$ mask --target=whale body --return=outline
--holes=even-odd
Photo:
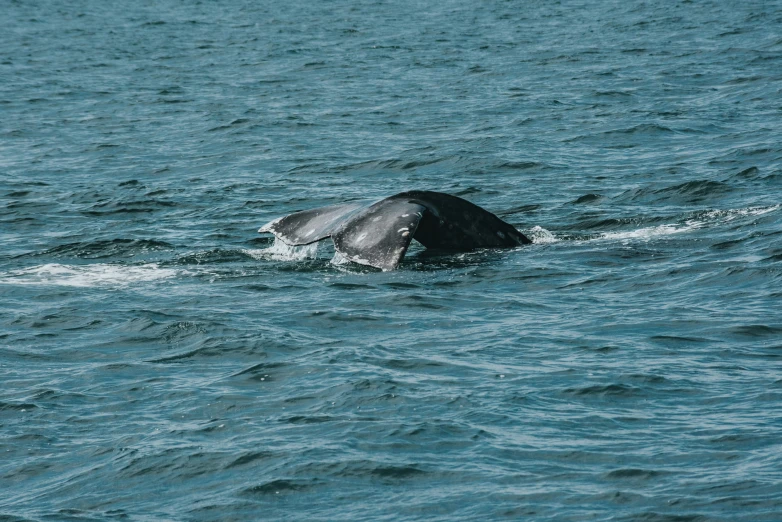
[[[465,252],[480,248],[509,248],[531,243],[530,239],[515,228],[487,210],[456,196],[432,191],[408,191],[391,196],[371,204],[355,203],[322,207],[295,213],[275,219],[259,229],[259,233],[271,233],[286,244],[292,246],[306,245],[331,237],[337,252],[350,261],[387,271],[397,269],[413,239],[428,248]]]

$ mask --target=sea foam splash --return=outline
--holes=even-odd
[[[185,271],[176,269],[162,268],[156,263],[134,266],[110,264],[68,265],[53,263],[23,269],[10,271],[0,275],[0,284],[23,285],[52,285],[78,287],[94,287],[99,286],[124,287],[138,283],[157,281],[169,279]]]
[[[543,244],[552,243],[560,241],[554,234],[547,230],[539,226],[535,226],[529,230],[526,234],[531,241],[535,244]]]
[[[335,250],[334,254],[330,261],[330,264],[337,267],[341,267],[346,265],[350,265],[351,261],[339,252]]]
[[[657,226],[644,228],[628,231],[606,232],[593,239],[602,240],[631,240],[638,239],[647,240],[657,237],[683,233],[693,230],[701,227],[694,225],[682,225],[667,224]]]
[[[605,232],[587,239],[591,241],[600,240],[617,240],[621,241],[642,240],[649,240],[654,238],[680,234],[714,225],[723,225],[740,218],[759,216],[781,209],[782,204],[776,205],[738,209],[712,210],[700,211],[692,214],[690,218],[678,223],[672,223],[625,231]],[[534,244],[546,244],[559,242],[564,240],[542,227],[536,226],[528,230],[526,234]]]
[[[298,261],[317,258],[318,252],[318,242],[307,245],[297,246],[292,246],[275,237],[274,242],[270,247],[263,249],[252,249],[244,250],[245,253],[255,258],[264,260],[269,259],[281,261]]]
[[[667,224],[628,231],[606,232],[594,239],[623,240],[630,240],[639,239],[646,240],[658,237],[684,233],[714,225],[720,225],[728,223],[738,218],[758,216],[780,209],[782,205],[778,204],[764,207],[750,207],[742,209],[710,210],[696,213],[693,217],[679,224]]]

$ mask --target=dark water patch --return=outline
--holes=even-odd
[[[321,481],[315,480],[298,480],[278,479],[244,489],[240,494],[253,497],[255,496],[282,495],[309,490],[319,485]]]
[[[47,407],[53,407],[74,404],[79,404],[84,405],[89,403],[94,397],[84,393],[80,393],[58,389],[38,389],[30,398],[39,402],[46,404]]]
[[[605,478],[612,480],[621,480],[642,481],[655,479],[667,473],[662,471],[631,468],[625,468],[612,471],[605,474]]]
[[[271,381],[273,378],[269,372],[274,373],[278,370],[287,366],[287,364],[278,362],[270,362],[268,363],[261,363],[255,364],[235,374],[231,375],[231,377],[236,377],[244,375],[248,375],[250,379],[260,381]]]
[[[579,388],[568,388],[562,391],[566,395],[590,397],[630,397],[638,395],[641,391],[639,388],[624,384],[610,384],[606,385],[596,385]]]
[[[225,125],[218,126],[211,128],[206,132],[212,132],[220,130],[226,130],[250,122],[250,120],[246,118],[238,118]]]
[[[628,516],[622,516],[620,519],[630,521],[659,522],[712,522],[713,518],[699,514],[670,514],[651,511],[633,513]]]
[[[732,179],[736,179],[747,180],[758,179],[760,176],[760,170],[756,167],[752,166],[741,171],[735,174],[730,177]]]
[[[432,474],[415,464],[406,464],[402,465],[383,463],[370,460],[352,460],[354,461],[331,462],[313,463],[302,467],[298,473],[314,474],[329,477],[336,479],[340,478],[372,480],[378,480],[387,484],[405,483],[416,478],[424,478]]]
[[[483,192],[483,189],[473,186],[470,186],[460,189],[453,194],[457,196],[464,197],[473,194],[477,194]]]
[[[404,480],[410,478],[421,476],[426,474],[426,472],[415,466],[379,466],[371,469],[370,473],[372,476],[387,480]]]
[[[376,290],[376,287],[374,285],[366,284],[348,283],[342,282],[336,282],[328,285],[332,288],[340,290],[357,291],[367,291]]]
[[[661,375],[645,374],[629,374],[627,375],[622,375],[621,377],[626,380],[639,383],[646,385],[660,386],[661,385],[670,384],[670,381],[665,377]]]
[[[3,401],[0,401],[0,411],[13,411],[24,412],[34,410],[39,408],[36,404],[32,403],[11,403]]]
[[[125,201],[127,200],[114,200],[94,204],[89,209],[80,211],[83,215],[93,217],[100,217],[124,214],[142,214],[159,212],[165,209],[170,209],[178,206],[177,202],[159,200],[151,199]]]
[[[749,235],[748,237],[716,243],[709,247],[716,250],[728,250],[733,249],[738,246],[740,246],[748,239],[750,239]]]
[[[426,309],[433,310],[440,310],[448,308],[443,304],[436,302],[431,298],[426,296],[411,294],[399,295],[394,296],[389,299],[391,303],[405,307]]]
[[[625,99],[629,98],[633,96],[633,92],[629,91],[624,91],[613,90],[609,91],[594,91],[593,96],[597,97],[612,98]]]
[[[274,287],[264,284],[257,284],[255,283],[253,284],[242,285],[237,288],[253,293],[272,292],[276,290]]]
[[[121,145],[112,143],[96,143],[98,144],[93,144],[93,146],[95,150],[99,150],[117,148],[121,147]]]
[[[177,85],[173,85],[162,89],[158,91],[158,95],[170,95],[175,94],[173,95],[183,94],[186,90],[182,87]]]
[[[134,451],[127,453],[121,457],[121,461],[128,461],[118,469],[118,475],[123,478],[132,479],[158,480],[160,478],[166,478],[170,480],[185,480],[201,476],[208,473],[210,469],[221,468],[227,456],[221,452],[205,452],[193,447],[177,447],[151,453],[143,453]]]
[[[497,169],[517,171],[532,170],[544,170],[550,168],[547,164],[535,161],[508,161],[501,163],[496,166]]]
[[[391,282],[383,283],[381,286],[395,290],[413,290],[420,289],[422,285],[418,284],[405,282],[400,282],[395,281]]]
[[[666,335],[654,335],[650,336],[650,340],[661,345],[674,347],[679,346],[687,346],[693,344],[712,343],[716,341],[707,338],[690,336]]]
[[[617,346],[605,345],[603,346],[579,346],[580,349],[598,353],[603,354],[609,354],[623,349]]]
[[[188,341],[197,347],[165,356],[152,359],[147,362],[160,364],[183,363],[193,359],[213,359],[223,357],[229,354],[235,358],[243,356],[250,357],[265,358],[267,349],[275,347],[277,343],[255,337],[251,337],[235,339],[215,336],[205,336],[200,333],[187,335],[189,337],[196,336]],[[174,344],[182,344],[180,340],[166,341]]]
[[[87,330],[105,326],[104,320],[96,319],[91,320],[87,319],[88,320],[83,320],[75,324],[64,327],[63,328],[64,331],[76,331]]]
[[[581,196],[575,200],[569,202],[574,205],[596,204],[602,201],[604,197],[598,194],[588,194]]]
[[[675,134],[674,130],[666,126],[658,124],[640,124],[634,126],[591,134],[585,134],[563,140],[566,143],[580,142],[601,144],[604,148],[633,148],[645,144],[645,140],[666,138]]]
[[[270,460],[278,456],[274,453],[269,451],[250,451],[233,460],[224,467],[227,469],[249,465],[251,464]]]
[[[378,362],[385,367],[400,370],[411,371],[425,371],[431,369],[443,368],[447,366],[443,363],[424,359],[385,359]]]
[[[752,325],[748,325],[735,327],[730,330],[732,334],[742,337],[754,338],[773,337],[782,335],[782,328],[769,326],[760,324],[756,324]]]
[[[499,216],[503,217],[521,213],[531,213],[536,211],[540,209],[542,205],[532,204],[523,205],[498,212],[496,214]]]
[[[61,332],[72,332],[91,329],[98,326],[103,322],[99,319],[95,319],[85,318],[83,313],[78,308],[62,308],[53,313],[46,313],[31,315],[22,315],[14,319],[10,324],[32,329],[57,330]]]
[[[764,182],[770,185],[777,185],[782,183],[782,173],[776,172],[761,178],[763,182]]]
[[[316,424],[333,422],[338,420],[342,420],[341,418],[328,415],[297,415],[279,419],[280,422],[292,424]]]
[[[399,438],[407,443],[414,442],[420,444],[428,441],[461,446],[463,442],[495,438],[493,435],[483,430],[441,420],[430,420],[412,425],[400,427],[388,435],[393,438]],[[455,398],[448,403],[455,406],[463,406],[471,402],[462,398]]]
[[[190,103],[194,101],[195,100],[189,99],[182,99],[168,98],[164,98],[159,100],[158,99],[158,103],[167,104],[175,104]],[[209,129],[212,130],[216,130],[214,129]]]

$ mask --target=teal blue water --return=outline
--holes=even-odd
[[[399,1],[53,2],[0,1],[0,520],[293,520],[780,521],[782,512],[782,3],[778,1],[632,2]],[[413,249],[396,272],[332,263],[328,240],[313,258],[276,249],[257,229],[269,220],[299,210],[360,199],[378,199],[413,188],[453,193],[496,213],[534,239],[530,247],[452,254]]]

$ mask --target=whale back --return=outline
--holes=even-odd
[[[402,197],[426,206],[426,212],[414,238],[428,248],[463,251],[473,250],[479,248],[506,248],[532,243],[529,239],[515,228],[492,213],[464,199],[444,193],[425,191],[410,191],[393,197]]]

